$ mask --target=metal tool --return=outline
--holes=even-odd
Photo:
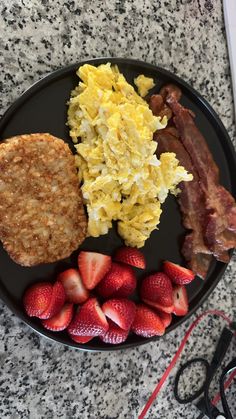
[[[227,375],[236,369],[236,357],[231,361],[222,372],[219,382],[221,400],[224,412],[222,414],[219,410],[211,401],[209,393],[210,385],[216,372],[220,366],[225,356],[233,336],[233,331],[226,327],[225,327],[222,332],[212,359],[211,364],[205,359],[201,357],[193,358],[182,365],[176,375],[174,387],[174,394],[177,401],[182,404],[192,402],[201,396],[196,405],[201,412],[198,419],[202,419],[205,415],[210,419],[234,419],[230,411],[225,394],[225,390],[224,385]],[[204,381],[201,387],[196,391],[186,397],[181,397],[179,391],[179,383],[180,377],[187,371],[185,370],[195,364],[200,364],[204,366],[206,372]],[[236,325],[232,324],[233,328]]]

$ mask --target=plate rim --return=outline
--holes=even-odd
[[[75,72],[78,67],[85,64],[91,64],[98,65],[104,63],[110,62],[117,65],[122,64],[138,65],[161,74],[170,78],[189,92],[194,97],[195,101],[203,105],[204,111],[206,110],[210,116],[212,121],[218,125],[213,127],[221,132],[227,141],[220,142],[227,156],[227,161],[230,173],[232,165],[236,168],[236,151],[228,133],[223,123],[220,118],[206,99],[195,89],[187,82],[177,75],[162,67],[140,60],[130,58],[108,57],[101,57],[87,59],[61,67],[52,71],[33,83],[24,91],[16,99],[6,110],[3,114],[0,120],[0,132],[2,131],[9,120],[16,110],[27,101],[28,97],[34,94],[44,86],[46,87],[51,81],[56,80],[64,75]],[[91,352],[103,352],[130,349],[152,342],[159,340],[161,338],[157,336],[150,338],[144,338],[137,342],[125,343],[117,345],[111,345],[105,344],[98,349],[88,344],[85,345],[72,342],[66,342],[59,336],[55,334],[55,338],[50,336],[36,325],[30,324],[29,318],[19,309],[14,307],[14,304],[10,298],[6,296],[0,286],[0,297],[11,311],[22,321],[36,333],[54,342],[60,343],[68,347]],[[194,306],[187,314],[178,320],[178,324],[174,324],[168,327],[165,334],[162,338],[182,324],[190,318],[208,298],[221,279],[230,261],[233,253],[233,248],[229,253],[230,259],[227,264],[217,262],[218,270],[216,277],[208,288]],[[231,181],[230,190],[234,197],[236,193],[236,186]]]

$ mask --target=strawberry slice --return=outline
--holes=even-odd
[[[188,310],[188,298],[186,288],[183,286],[176,286],[174,289],[173,293],[174,305],[173,313],[177,316],[183,316],[187,314]]]
[[[157,313],[157,314],[160,318],[165,328],[166,328],[171,324],[172,320],[172,314],[170,313],[166,313],[162,311],[159,310],[155,312]]]
[[[52,293],[49,305],[46,309],[46,310],[41,313],[41,314],[37,316],[41,319],[48,319],[54,316],[58,313],[59,313],[63,306],[64,305],[66,296],[64,288],[61,282],[57,280],[54,284],[52,289]]]
[[[101,281],[98,285],[96,290],[102,297],[107,298],[111,296],[113,294],[122,286],[124,281],[123,274],[124,269],[123,266],[117,263],[113,263],[111,264],[111,268],[109,271]]]
[[[171,282],[167,275],[163,273],[159,272],[145,278],[142,282],[141,287],[141,300],[147,300],[156,304],[167,307],[173,305],[173,290]]]
[[[57,279],[59,282],[60,280],[63,285],[65,289],[66,297],[66,301],[71,303],[80,304],[86,301],[89,297],[89,293],[86,289],[83,283],[79,273],[78,270],[74,269],[69,269],[59,274]]]
[[[71,303],[66,303],[58,313],[52,317],[48,319],[42,320],[42,323],[45,328],[52,331],[61,331],[67,328],[70,323],[72,319],[73,313],[73,304]]]
[[[91,337],[98,336],[105,333],[108,329],[108,324],[105,316],[99,305],[99,304],[96,298],[90,298],[80,307],[79,307],[73,319],[68,328],[68,332],[73,335]]]
[[[164,324],[163,323],[158,315],[150,308],[143,304],[139,304],[141,305],[137,305],[136,313],[134,321],[132,325],[131,330],[136,334],[143,337],[147,338],[155,336],[160,336],[164,334],[165,330]]]
[[[79,336],[71,334],[69,334],[70,338],[77,343],[86,343],[93,339],[93,336]]]
[[[78,257],[78,264],[80,273],[82,277],[83,282],[86,288],[89,290],[93,289],[102,279],[105,275],[111,268],[111,258],[110,256],[94,252],[81,251]]]
[[[123,247],[119,249],[118,249],[115,254],[114,259],[119,262],[130,265],[137,268],[144,269],[146,268],[146,263],[145,258],[141,251],[136,248],[128,247]]]
[[[23,298],[23,302],[24,308],[29,317],[33,317],[33,316],[37,317],[39,316],[46,310],[50,303],[52,295],[53,287],[51,283],[47,282],[41,282],[34,284],[27,289],[24,294]]]
[[[129,332],[130,331],[122,329],[115,324],[115,323],[110,320],[108,320],[109,325],[109,329],[108,330],[104,335],[100,336],[100,338],[104,343],[115,344],[119,344],[125,342],[126,338],[127,339]]]
[[[153,302],[147,299],[143,298],[143,302],[150,306],[155,308],[156,309],[166,313],[172,313],[174,308],[174,307],[173,303],[171,306],[164,306],[160,304]]]
[[[112,263],[111,268],[109,271],[98,285],[97,290],[98,293],[105,298],[114,297],[121,297],[125,298],[132,294],[136,287],[136,279],[135,275],[133,271],[129,266],[125,266],[117,263]]]
[[[103,304],[102,309],[105,315],[115,323],[121,328],[125,330],[129,330],[135,316],[136,307],[134,302],[127,299],[110,299]]]
[[[167,276],[171,279],[174,284],[182,285],[190,283],[195,277],[195,274],[190,270],[179,265],[169,261],[165,261],[163,264],[163,269]]]

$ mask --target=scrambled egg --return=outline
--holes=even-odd
[[[174,153],[163,153],[158,161],[155,152],[157,145],[153,138],[154,132],[165,127],[167,123],[167,118],[154,117],[146,103],[127,82],[116,66],[109,63],[96,67],[86,64],[80,67],[77,73],[81,80],[78,85],[72,92],[68,112],[68,124],[70,128],[70,135],[75,144],[77,152],[76,161],[84,201],[87,206],[88,218],[88,235],[96,237],[107,233],[112,226],[112,221],[116,220],[119,233],[127,245],[135,247],[142,247],[160,221],[161,207],[169,192],[177,194],[177,186],[180,181],[188,181],[192,179],[192,175],[188,174],[184,168],[179,165]]]
[[[134,79],[134,84],[137,86],[139,95],[142,97],[145,97],[148,93],[149,90],[154,87],[155,84],[153,79],[151,78],[149,78],[143,75],[139,75],[138,77]]]

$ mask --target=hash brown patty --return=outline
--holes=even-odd
[[[87,228],[87,220],[84,209],[76,170],[74,157],[68,146],[64,141],[49,134],[37,134],[15,136],[0,144],[0,238],[5,249],[16,263],[25,266],[31,266],[46,263],[50,263],[70,256],[73,251],[77,249],[86,236]]]

